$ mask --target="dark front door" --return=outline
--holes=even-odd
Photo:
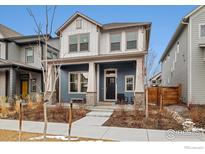
[[[116,95],[115,97],[116,93],[116,84],[115,77],[106,77],[106,100],[115,100],[116,98],[115,99]]]

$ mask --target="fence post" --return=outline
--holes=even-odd
[[[161,88],[160,99],[160,113],[162,111],[163,107],[163,95],[164,95],[163,91],[163,87],[161,87],[162,89]]]

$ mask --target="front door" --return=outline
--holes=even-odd
[[[105,101],[116,101],[116,97],[117,85],[116,81],[117,77],[117,69],[106,69],[105,72],[105,81],[104,79],[105,85],[105,91],[104,95],[105,93],[104,97]]]
[[[27,80],[23,80],[21,83],[21,91],[22,97],[26,97],[28,94],[28,81]]]
[[[115,99],[116,91],[115,86],[116,88],[115,81],[115,77],[106,77],[106,100],[115,100],[116,98]]]

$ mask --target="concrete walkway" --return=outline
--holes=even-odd
[[[110,127],[100,126],[100,125],[105,122],[107,117],[96,117],[92,117],[92,121],[90,121],[89,116],[84,118],[83,118],[73,123],[73,125],[71,133],[72,136],[85,137],[97,139],[106,139],[118,141],[205,141],[205,134],[194,134],[178,132],[159,130],[142,129],[126,128]],[[55,123],[49,122],[48,125],[48,134],[59,135],[67,135],[67,132],[68,124],[64,123]],[[43,122],[23,121],[23,131],[27,132],[42,133],[43,131]],[[0,129],[14,130],[18,130],[18,121],[16,120],[6,120],[0,119]]]

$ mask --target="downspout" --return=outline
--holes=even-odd
[[[187,105],[189,108],[191,101],[191,34],[190,27],[188,27],[188,71],[187,69],[188,78],[187,82],[188,88],[188,100]],[[188,24],[190,23],[185,21],[188,19],[184,18],[183,19],[181,22],[181,24],[188,25],[190,25]]]

